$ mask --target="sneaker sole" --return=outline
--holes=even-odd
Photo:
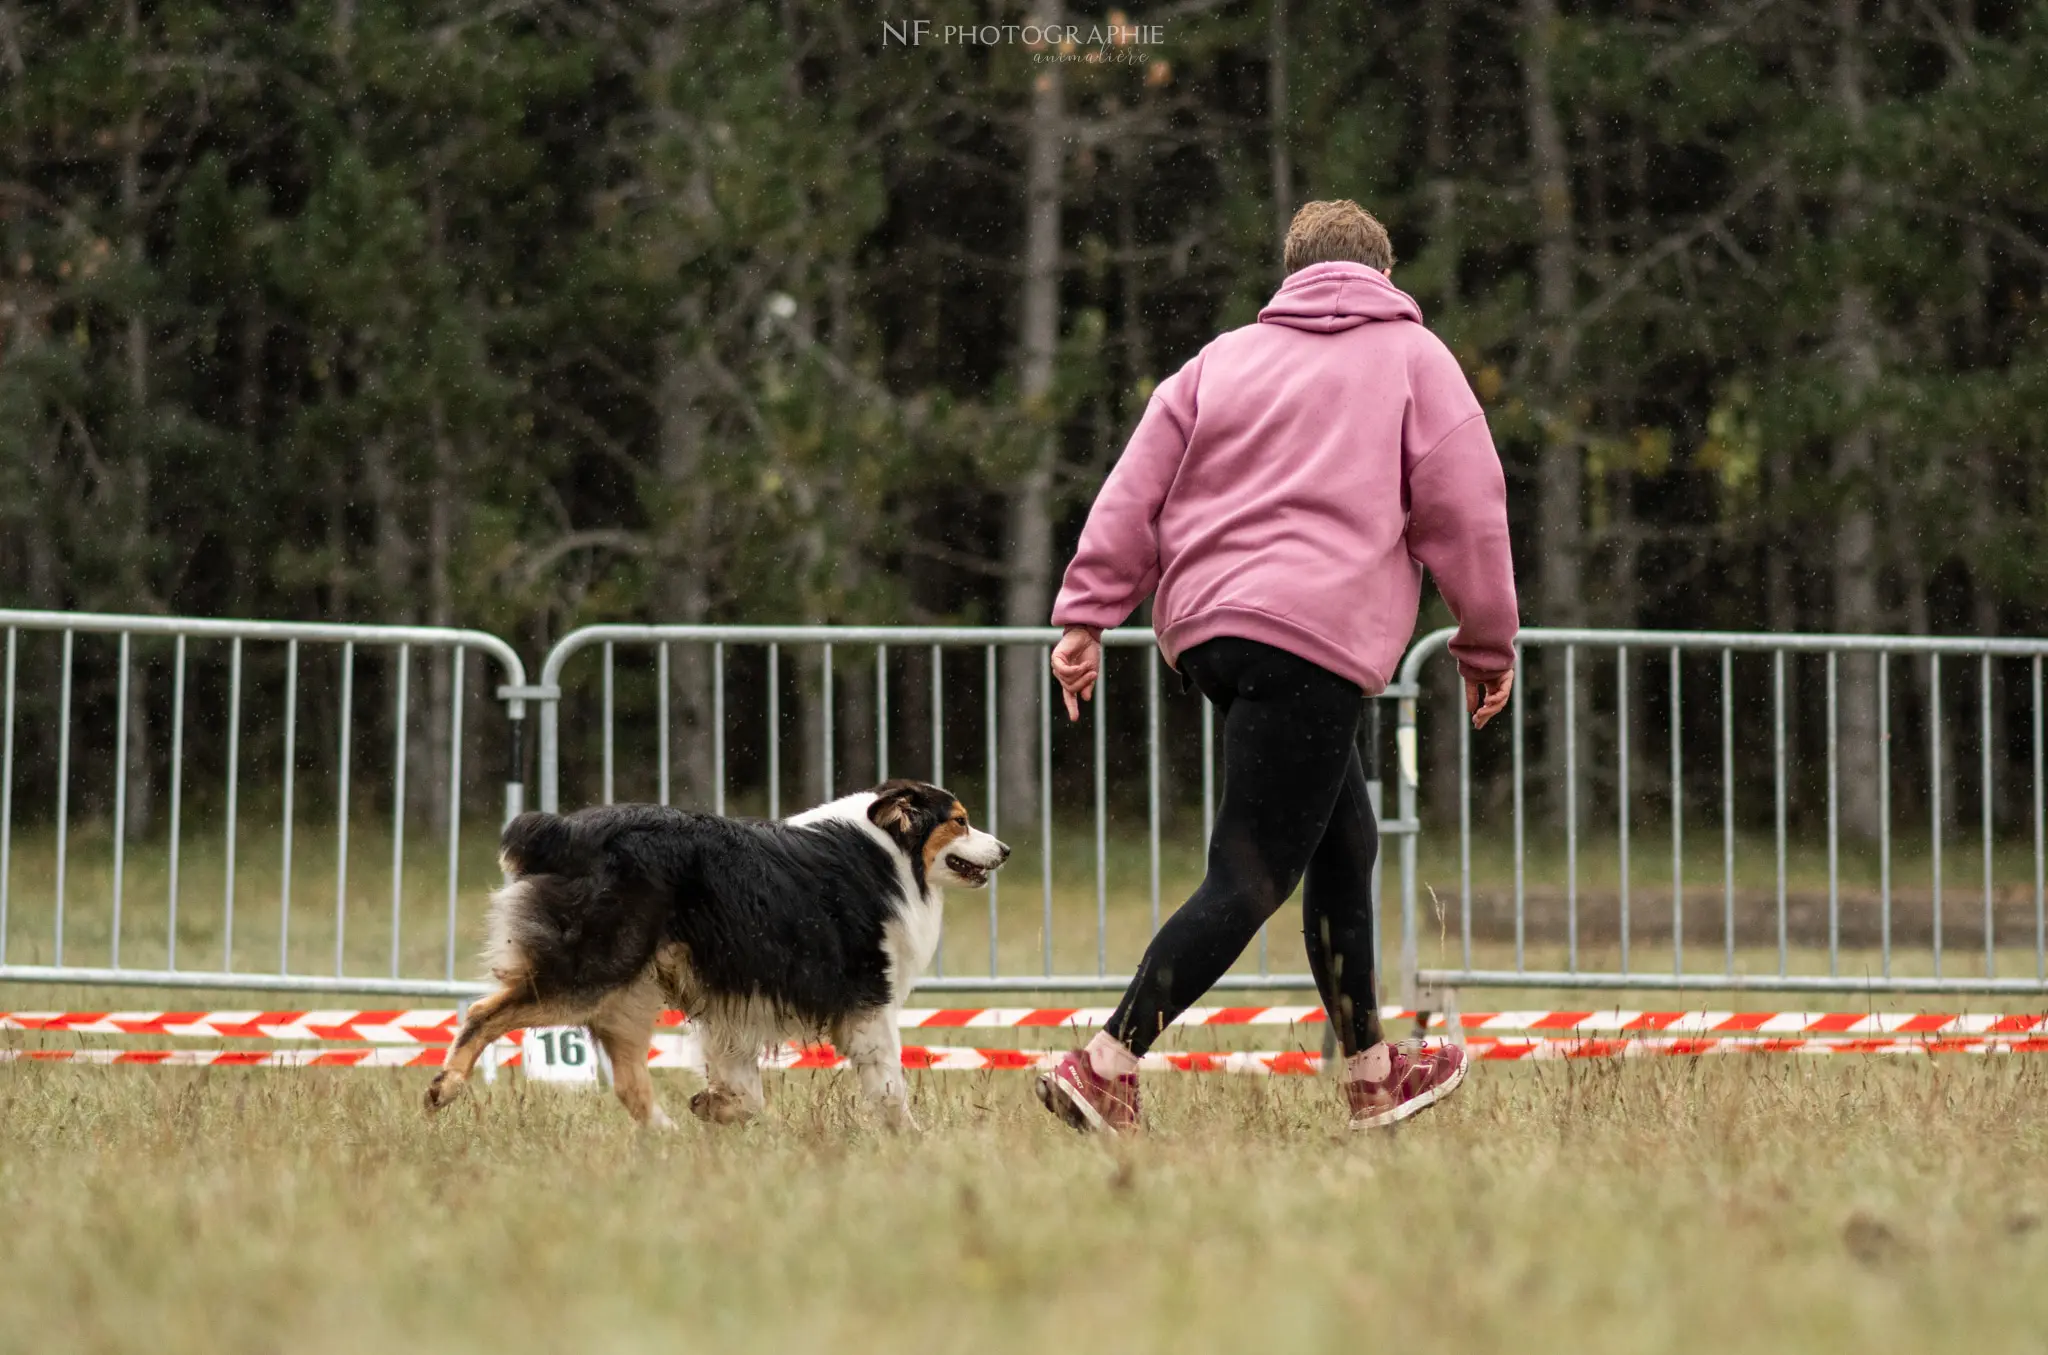
[[[1448,1096],[1461,1085],[1469,1066],[1469,1062],[1461,1063],[1449,1080],[1388,1110],[1367,1118],[1351,1120],[1350,1128],[1355,1131],[1382,1128],[1396,1124],[1432,1106]]]
[[[1080,1092],[1055,1073],[1042,1076],[1038,1082],[1038,1094],[1042,1104],[1060,1120],[1079,1131],[1113,1134],[1117,1132]]]

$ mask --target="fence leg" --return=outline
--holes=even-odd
[[[508,738],[508,764],[506,769],[504,821],[507,825],[525,810],[524,751],[524,720],[522,711],[510,715]]]
[[[1400,974],[1404,1004],[1420,1011],[1421,1003],[1417,985],[1418,957],[1417,924],[1417,833],[1409,832],[1401,836],[1401,902],[1402,930]],[[1417,703],[1411,696],[1398,699],[1396,736],[1399,765],[1396,770],[1398,817],[1409,825],[1416,823],[1418,814],[1415,766],[1409,751],[1415,746]]]

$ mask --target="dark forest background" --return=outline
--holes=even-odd
[[[799,0],[207,3],[191,0],[0,3],[0,606],[482,626],[535,657],[568,628],[595,620],[1040,623],[1081,516],[1152,388],[1220,328],[1247,322],[1278,281],[1278,238],[1294,205],[1351,196],[1389,223],[1404,286],[1464,362],[1508,462],[1526,620],[1535,625],[2038,634],[2048,616],[2048,5],[1970,0],[1196,1],[1105,9],[934,1],[890,10]],[[1021,45],[885,44],[884,20],[1159,24],[1165,41],[1056,63]],[[1847,664],[1842,699],[1848,796],[1868,798],[1876,716],[1871,673]],[[1006,681],[1015,796],[1031,795],[1038,657],[1021,651]],[[710,675],[687,653],[673,669],[682,779],[702,776]],[[2019,671],[1998,677],[1996,748],[2020,767],[2026,698]],[[143,743],[163,721],[162,664],[139,672],[130,697]],[[870,725],[855,671],[839,683],[844,729]],[[450,674],[434,660],[420,698],[445,704]],[[791,682],[815,691],[819,657],[795,654]]]

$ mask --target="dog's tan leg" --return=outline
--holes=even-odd
[[[908,1106],[907,1083],[903,1072],[898,1013],[892,1008],[887,1008],[845,1028],[843,1051],[854,1066],[864,1099],[879,1108],[890,1128],[900,1131],[916,1131],[919,1127]]]
[[[510,988],[503,988],[473,1004],[440,1072],[431,1082],[425,1094],[425,1108],[431,1113],[448,1105],[461,1090],[481,1053],[495,1040],[512,1031],[534,1025],[549,1024],[561,1019],[553,1006],[536,1001]]]
[[[674,1123],[656,1102],[647,1064],[651,1036],[663,1002],[662,992],[651,976],[604,1000],[589,1027],[609,1057],[615,1094],[636,1122],[655,1129],[673,1129]]]

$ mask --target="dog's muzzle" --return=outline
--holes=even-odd
[[[985,842],[968,845],[946,852],[942,858],[943,864],[949,872],[969,888],[985,886],[990,876],[1012,855],[1012,848],[987,834],[980,834]]]

